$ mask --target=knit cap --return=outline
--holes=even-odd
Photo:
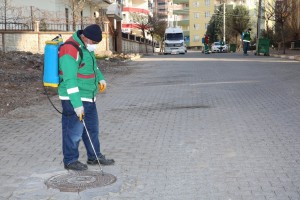
[[[94,24],[87,26],[83,31],[83,35],[89,39],[96,42],[100,42],[102,39],[102,32],[100,26],[96,24]]]

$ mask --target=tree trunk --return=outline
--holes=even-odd
[[[283,47],[283,54],[285,54],[285,50],[286,50],[285,46],[285,42],[284,31],[284,26],[282,22],[281,27],[281,32]]]
[[[154,52],[155,46],[153,44],[153,39],[154,35],[152,33],[151,35],[152,40],[152,44],[153,54]]]
[[[74,10],[73,12],[72,19],[73,17],[72,28],[74,32],[76,29],[76,18]]]
[[[145,34],[145,30],[142,30],[144,39],[145,47],[146,54],[148,54],[147,45]]]

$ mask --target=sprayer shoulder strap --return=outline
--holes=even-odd
[[[75,42],[71,41],[67,41],[65,42],[61,45],[68,44],[69,44],[76,48],[78,51],[81,59],[80,64],[83,59],[83,54],[82,50]]]

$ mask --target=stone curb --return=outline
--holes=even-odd
[[[275,54],[270,54],[270,56],[278,58],[280,58],[292,60],[300,61],[300,55],[289,55]]]
[[[129,59],[131,60],[136,60],[144,56],[140,54],[138,54],[133,57]]]
[[[275,57],[280,58],[292,60],[300,61],[300,55],[290,55],[274,54],[270,54],[271,57]],[[146,56],[143,54],[137,54],[137,55],[129,59],[132,60],[136,60],[140,58]],[[153,53],[153,55],[159,55],[159,53]]]

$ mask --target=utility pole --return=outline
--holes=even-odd
[[[259,55],[258,49],[259,45],[259,39],[261,32],[260,27],[261,29],[261,8],[262,0],[259,0],[258,8],[258,12],[257,27],[257,31],[256,46],[256,55]]]
[[[7,21],[7,0],[4,0],[4,23],[5,29],[6,31]]]
[[[224,0],[223,9],[223,23],[224,27],[223,28],[224,32],[223,39],[224,44],[226,44],[226,37],[225,34],[226,36],[225,27],[225,14],[226,10],[225,12],[226,7],[225,2]]]
[[[31,20],[32,31],[33,29],[34,31],[34,23],[33,10],[33,6],[30,6]]]

